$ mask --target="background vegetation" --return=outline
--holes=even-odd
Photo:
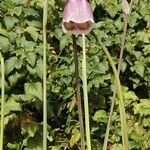
[[[13,149],[38,150],[42,149],[42,70],[42,27],[43,5],[43,0],[0,0],[0,49],[5,60],[6,73],[5,120],[4,149]],[[79,149],[80,145],[80,138],[78,117],[77,104],[75,98],[75,93],[74,89],[75,85],[74,65],[73,56],[72,38],[69,34],[64,34],[61,29],[62,13],[65,2],[64,0],[49,1],[48,12],[47,39],[48,43],[47,48],[47,60],[48,112],[48,147],[53,150],[68,149]],[[129,146],[130,150],[146,150],[150,149],[150,61],[150,4],[149,0],[134,0],[132,11],[129,20],[123,64],[121,70],[121,80],[126,108],[126,112],[129,134]],[[86,38],[87,54],[87,64],[90,117],[92,144],[93,150],[100,150],[102,146],[112,99],[113,91],[114,87],[113,82],[114,78],[112,70],[105,56],[93,35],[89,34]],[[123,30],[123,14],[121,8],[121,2],[118,0],[92,0],[92,5],[94,9],[94,17],[95,21],[94,30],[99,38],[101,38],[105,45],[108,48],[117,66],[120,49],[121,37]],[[121,135],[120,120],[117,99],[113,115],[108,148],[114,150],[122,150],[121,139]],[[79,60],[81,61],[81,36],[77,40],[79,56]]]

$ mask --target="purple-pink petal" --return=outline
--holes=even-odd
[[[94,20],[93,19],[93,11],[91,6],[90,3],[85,0],[68,0],[67,4],[65,6],[63,14],[63,20],[62,27],[64,32],[69,32],[75,34],[81,34],[85,33],[85,34],[90,32],[93,27]],[[64,23],[68,23],[71,22],[75,23],[75,25],[74,29],[70,30],[66,29],[64,25]],[[85,30],[81,28],[78,28],[78,24],[79,24],[79,26],[83,23],[88,23],[88,26],[90,26],[86,29]]]

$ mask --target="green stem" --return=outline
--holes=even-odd
[[[104,141],[103,150],[107,150],[107,146],[108,142],[110,129],[112,117],[113,112],[114,108],[116,95],[117,89],[116,85],[114,91],[112,101],[112,104],[111,105],[109,117],[106,130],[105,137]],[[128,15],[125,14],[124,23],[124,29],[121,43],[121,47],[118,66],[117,72],[118,70],[118,76],[120,76],[120,72],[122,61],[124,49],[126,36],[127,30],[128,19]]]
[[[1,81],[2,85],[1,90],[1,130],[0,134],[1,132],[0,139],[0,150],[3,150],[3,143],[4,129],[4,106],[5,98],[4,100],[5,92],[5,72],[4,63],[4,59],[1,55],[0,53],[1,63],[1,77],[2,75]]]
[[[128,134],[126,120],[126,116],[124,104],[122,92],[121,86],[119,78],[119,75],[115,66],[115,64],[110,55],[107,49],[102,42],[93,31],[95,38],[99,41],[97,42],[101,45],[102,49],[106,55],[110,63],[114,73],[116,83],[117,93],[119,100],[119,108],[121,121],[122,137],[124,150],[128,150]]]
[[[111,106],[110,111],[109,117],[107,125],[105,137],[104,141],[103,150],[107,150],[107,146],[108,142],[110,129],[112,117],[114,106],[115,105],[116,91],[117,91],[115,86],[113,97]],[[126,36],[127,30],[128,19],[128,15],[126,13],[124,16],[124,29],[121,43],[121,47],[119,59],[118,68],[118,74],[120,77],[120,72],[122,61],[124,49]],[[131,0],[130,3],[130,11],[129,16],[130,14],[132,9],[133,1],[134,0]]]
[[[77,50],[76,38],[73,34],[73,41],[74,57],[75,70],[76,86],[76,98],[78,105],[79,122],[80,126],[81,142],[81,150],[85,150],[85,141],[84,137],[85,138],[84,128],[83,117],[82,106],[81,97],[80,90],[80,86],[79,71],[78,59]]]
[[[83,43],[83,53],[82,68],[82,74],[83,86],[84,102],[85,119],[86,134],[87,150],[91,150],[91,145],[90,130],[89,116],[89,112],[88,99],[87,83],[86,68],[86,57],[85,42],[85,36],[83,33],[82,37]]]
[[[43,18],[43,150],[47,150],[47,93],[46,78],[46,48],[47,42],[46,37],[46,33],[47,17],[47,13],[48,1],[46,0],[44,2]]]

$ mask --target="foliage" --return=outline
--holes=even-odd
[[[2,0],[0,3],[0,49],[5,59],[6,74],[5,119],[5,126],[4,149],[26,149],[28,150],[42,149],[42,71],[43,67],[42,62],[42,28],[43,0]],[[75,84],[74,73],[73,54],[72,39],[70,35],[64,35],[61,28],[62,12],[65,0],[56,0],[54,1],[49,1],[48,12],[47,39],[47,71],[48,115],[48,148],[53,150],[66,149],[79,149],[80,145],[80,138],[77,105],[75,98],[75,92],[74,88]],[[133,6],[132,12],[129,18],[128,31],[126,39],[125,52],[123,63],[121,70],[121,81],[124,95],[129,134],[129,145],[131,150],[136,149],[146,150],[150,148],[150,126],[150,93],[149,89],[150,83],[150,9],[150,2],[146,1],[135,0]],[[93,150],[97,150],[101,149],[103,143],[106,126],[114,87],[113,82],[114,78],[113,73],[105,55],[103,53],[92,33],[86,37],[87,55],[87,61],[88,85],[90,108],[90,119]],[[121,36],[123,29],[123,15],[121,9],[121,3],[117,0],[112,1],[92,0],[92,5],[94,9],[94,15],[95,21],[94,30],[98,37],[100,37],[106,46],[117,64],[119,55]],[[108,149],[121,150],[121,132],[118,105],[117,100],[113,116]],[[80,64],[81,69],[81,59],[82,55],[81,42],[81,36],[77,40]]]

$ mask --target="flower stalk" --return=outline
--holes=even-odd
[[[1,132],[0,137],[0,150],[3,150],[3,144],[4,130],[4,110],[5,96],[5,70],[4,63],[4,59],[1,54],[0,52],[1,67],[1,81],[2,85],[1,88],[1,127],[0,131],[1,129],[0,134]]]
[[[76,86],[76,98],[78,107],[78,111],[79,121],[80,126],[81,142],[81,150],[85,150],[85,137],[84,126],[83,119],[82,104],[81,99],[80,88],[80,84],[79,71],[78,58],[77,49],[76,38],[73,34],[72,36],[73,40],[73,44],[74,58],[75,70]]]
[[[131,11],[133,0],[131,0],[129,7],[128,5],[129,9],[128,13],[124,13],[127,12],[124,10],[126,10],[124,6],[125,6],[123,2],[125,1],[122,1],[122,5],[123,9],[122,7],[124,14],[124,25],[123,34],[121,40],[122,38],[121,44],[120,53],[118,65],[117,72],[118,70],[118,74],[120,77],[120,73],[122,62],[124,50],[126,37],[127,32],[128,18],[128,17],[131,12]],[[105,136],[103,147],[103,150],[107,150],[108,141],[109,137],[110,128],[111,124],[112,116],[114,108],[116,95],[117,91],[117,87],[115,87],[112,100],[111,109],[110,107],[110,112],[107,125]]]
[[[46,0],[44,2],[43,17],[43,150],[47,150],[47,92],[46,77],[46,47],[47,43],[46,36],[46,31],[47,19],[47,15],[48,1]]]
[[[101,47],[103,51],[106,55],[110,63],[114,73],[116,86],[117,90],[117,94],[119,99],[119,108],[120,114],[121,124],[122,134],[122,138],[123,146],[124,150],[128,150],[128,133],[127,129],[126,116],[124,104],[122,91],[120,82],[119,77],[118,71],[117,70],[115,66],[115,64],[112,58],[107,49],[100,39],[97,36],[93,31],[93,33],[94,35]]]
[[[87,75],[86,68],[86,56],[85,41],[85,34],[82,34],[82,38],[83,46],[82,44],[83,48],[83,52],[82,67],[82,73],[83,87],[84,103],[85,119],[86,138],[87,146],[87,150],[91,150],[91,144],[90,129],[89,116],[89,112],[88,97],[87,82],[87,77],[86,73]]]

